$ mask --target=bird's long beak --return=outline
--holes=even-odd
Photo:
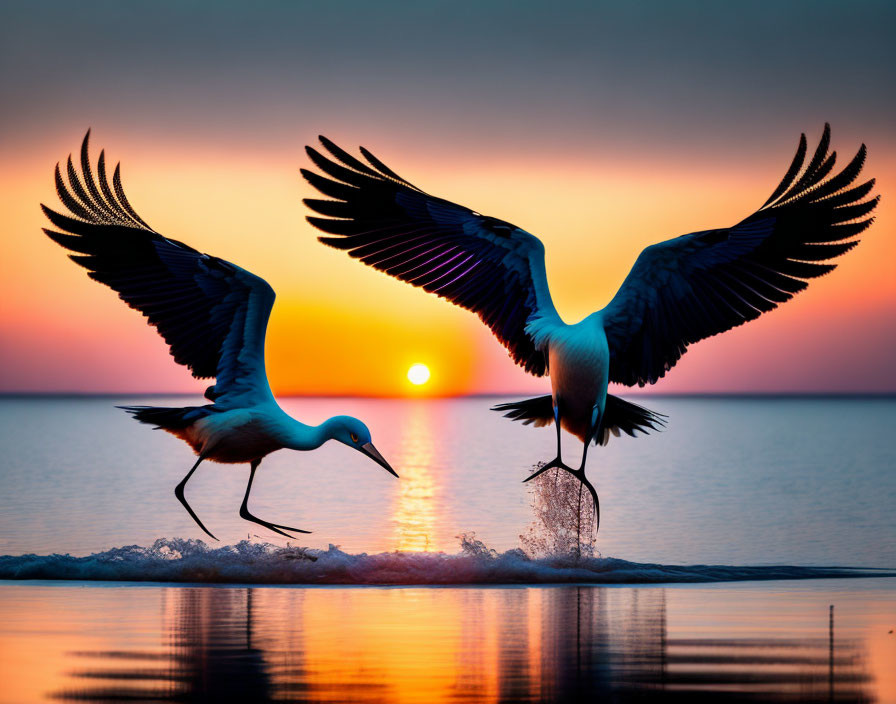
[[[374,446],[372,443],[366,443],[358,449],[384,468],[390,473],[396,477],[399,476]]]

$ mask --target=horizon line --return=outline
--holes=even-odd
[[[678,392],[644,391],[627,394],[623,391],[620,395],[650,398],[769,398],[857,398],[896,398],[896,390],[870,391],[827,391],[823,390],[801,391],[785,391],[758,391]],[[15,399],[38,398],[55,399],[103,398],[161,397],[182,398],[206,398],[199,392],[164,392],[142,391],[101,392],[83,391],[0,391],[0,399]],[[334,393],[330,394],[312,394],[290,393],[275,395],[276,399],[338,399],[342,398],[382,400],[440,400],[474,398],[505,398],[510,396],[533,397],[532,392],[483,392],[485,393],[426,395],[386,395]]]

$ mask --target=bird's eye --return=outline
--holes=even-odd
[[[354,433],[350,433],[350,437],[352,441],[352,442],[357,443],[359,438],[357,437],[359,436]]]

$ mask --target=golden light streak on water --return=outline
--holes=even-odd
[[[372,601],[358,600],[346,593],[336,596],[326,591],[308,592],[303,617],[307,631],[305,668],[308,673],[308,686],[311,691],[323,692],[335,682],[341,682],[342,693],[353,692],[357,698],[394,703],[426,702],[432,703],[456,701],[458,688],[468,690],[464,682],[470,675],[461,656],[468,625],[463,615],[466,598],[461,594],[453,594],[445,601],[442,594],[425,590],[393,590]],[[477,689],[490,691],[494,688],[476,674],[472,679]],[[489,658],[489,645],[482,642],[479,654]],[[332,628],[337,623],[346,624],[347,630]]]
[[[398,550],[419,552],[434,549],[434,532],[436,519],[434,506],[435,484],[431,473],[432,468],[434,441],[432,434],[435,427],[430,418],[431,408],[419,403],[410,412],[403,430],[402,446],[405,451],[400,460],[401,480],[394,518]]]

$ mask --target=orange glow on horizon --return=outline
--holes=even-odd
[[[527,377],[475,315],[364,266],[316,241],[316,231],[307,224],[301,198],[313,194],[296,170],[307,161],[298,144],[288,153],[219,152],[213,144],[165,144],[96,132],[93,137],[92,158],[105,146],[108,159],[123,161],[123,183],[133,206],[156,230],[264,276],[278,293],[267,337],[268,372],[275,393],[301,395],[450,396],[474,393],[545,393],[548,380]],[[676,154],[605,155],[595,163],[580,155],[534,154],[487,154],[488,161],[470,162],[471,152],[453,154],[435,145],[429,154],[415,144],[402,150],[376,149],[378,155],[423,189],[510,221],[538,235],[546,244],[548,276],[557,308],[566,321],[575,321],[607,303],[644,246],[677,234],[731,224],[755,209],[766,197],[792,156],[790,152],[752,158],[745,166],[706,153],[683,165]],[[37,204],[59,205],[52,186],[52,165],[79,146],[78,135],[66,135],[10,153],[0,169],[0,206],[6,217],[0,298],[2,390],[155,391],[199,391],[205,386],[173,363],[162,340],[108,290],[91,281],[39,230],[47,224]],[[896,290],[893,209],[885,197],[877,211],[877,220],[857,249],[840,259],[837,271],[815,282],[792,302],[746,326],[696,346],[653,391],[861,389],[896,388],[888,360],[876,351],[892,349]],[[869,141],[870,158],[863,173],[878,180],[876,192],[886,194],[896,187],[896,142]],[[438,371],[425,386],[411,387],[405,379],[408,367],[422,359]],[[845,153],[858,144],[858,136],[835,133],[835,146]],[[866,365],[854,365],[856,347],[865,350]]]

